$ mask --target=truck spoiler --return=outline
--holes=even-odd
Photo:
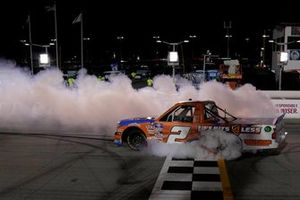
[[[232,124],[245,124],[243,125],[255,124],[260,125],[258,124],[265,125],[275,125],[281,122],[283,119],[285,115],[286,114],[283,114],[279,116],[274,118],[238,118],[232,122],[234,123]]]

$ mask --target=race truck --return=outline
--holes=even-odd
[[[187,101],[177,103],[157,118],[141,118],[127,119],[119,121],[114,137],[114,144],[121,145],[126,142],[130,148],[134,150],[140,150],[150,140],[154,139],[166,143],[185,143],[197,140],[208,130],[219,130],[233,134],[239,139],[242,151],[253,150],[279,149],[284,143],[286,135],[283,125],[283,115],[273,118],[237,118],[218,106],[212,101]]]

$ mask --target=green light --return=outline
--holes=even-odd
[[[269,132],[273,129],[269,126],[266,126],[264,129],[265,132]]]

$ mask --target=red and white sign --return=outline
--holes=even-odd
[[[282,114],[285,113],[285,118],[300,118],[300,100],[284,99],[272,99],[272,101],[276,109],[276,111],[278,114]]]

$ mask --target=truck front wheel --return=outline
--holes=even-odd
[[[145,147],[147,144],[146,138],[144,134],[140,131],[136,130],[133,130],[128,134],[127,139],[127,143],[129,147],[133,150],[138,151]]]

